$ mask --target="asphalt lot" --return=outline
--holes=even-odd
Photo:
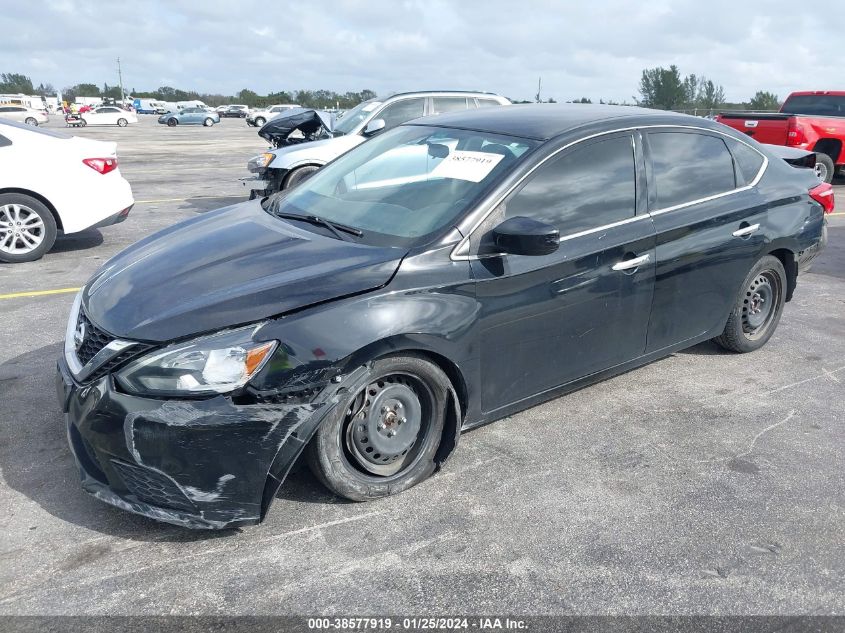
[[[457,452],[439,475],[398,497],[358,505],[330,496],[303,468],[288,481],[263,525],[220,533],[190,532],[115,510],[82,493],[66,443],[62,417],[54,396],[53,376],[73,293],[0,300],[0,614],[470,614],[845,614],[845,214],[831,217],[829,248],[804,277],[770,344],[753,355],[731,355],[708,343],[464,435]],[[157,126],[154,117],[143,117],[138,127],[78,129],[80,135],[117,141],[121,168],[139,200],[126,223],[62,239],[41,262],[0,267],[0,294],[78,287],[111,255],[159,228],[242,198],[246,160],[266,146],[242,120],[225,120],[214,128]],[[839,209],[845,212],[845,186],[838,187]]]

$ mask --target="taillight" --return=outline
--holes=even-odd
[[[101,174],[106,174],[118,168],[118,160],[114,156],[109,158],[85,158],[82,162],[96,171]]]
[[[808,143],[802,127],[792,117],[789,121],[787,136],[787,145],[792,146],[798,146]]]
[[[822,205],[825,213],[833,213],[835,205],[834,194],[834,190],[832,185],[828,183],[821,183],[810,190],[809,194],[811,198]]]

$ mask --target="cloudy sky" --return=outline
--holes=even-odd
[[[121,57],[125,89],[151,90],[166,85],[202,92],[232,94],[246,87],[265,95],[268,91],[323,88],[342,92],[369,88],[382,95],[401,90],[444,88],[491,90],[513,98],[532,98],[541,75],[544,96],[562,101],[583,96],[632,101],[643,68],[676,63],[683,73],[704,75],[723,85],[729,102],[746,100],[758,89],[773,91],[783,98],[792,90],[845,88],[840,46],[845,28],[845,1],[827,2],[821,10],[802,10],[793,1],[771,0],[759,3],[646,0],[543,1],[539,0],[235,0],[150,0],[127,2],[120,0],[0,0],[0,72],[18,72],[60,88],[78,83],[117,84],[116,57]]]

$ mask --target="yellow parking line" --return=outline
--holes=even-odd
[[[171,202],[176,202],[201,199],[224,199],[245,198],[245,195],[231,195],[227,196],[193,196],[189,198],[177,198],[153,200],[136,200],[135,204],[147,204]]]
[[[4,294],[0,294],[0,300],[5,299],[19,298],[61,294],[76,292],[80,290],[79,286],[72,288],[67,288],[47,290],[37,291],[29,291]]]
[[[835,216],[845,216],[845,212],[835,212],[828,215]]]

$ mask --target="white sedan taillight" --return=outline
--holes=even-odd
[[[106,174],[118,168],[118,161],[116,157],[110,157],[108,158],[85,158],[82,162],[96,171],[101,174]]]

